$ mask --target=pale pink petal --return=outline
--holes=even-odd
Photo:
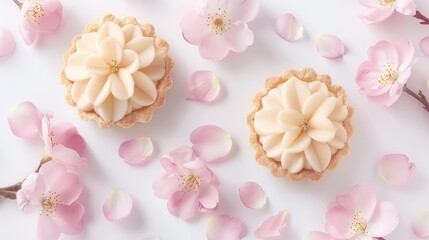
[[[361,13],[360,17],[363,22],[367,24],[372,24],[381,22],[385,20],[391,16],[395,11],[395,7],[380,8],[376,7],[374,8],[368,7],[370,8],[364,8]],[[374,1],[372,2],[377,2],[378,5],[378,1]]]
[[[84,157],[82,157],[74,150],[58,144],[53,147],[51,152],[52,158],[53,160],[62,164],[66,167],[67,171],[71,172],[76,174],[87,167],[87,159]]]
[[[246,50],[249,46],[253,44],[254,40],[254,36],[252,31],[249,29],[247,24],[241,22],[237,22],[232,24],[231,23],[230,30],[224,33],[223,36],[224,40],[227,44],[230,50],[236,52],[242,52]]]
[[[375,208],[372,216],[368,223],[368,235],[375,237],[383,237],[391,233],[397,226],[399,222],[398,212],[394,204],[390,202],[382,202]]]
[[[260,5],[260,4],[259,0],[233,0],[229,2],[231,3],[230,7],[230,12],[231,20],[232,22],[241,21],[239,22],[247,23],[255,19],[259,11]]]
[[[191,219],[196,216],[199,210],[200,205],[198,199],[198,195],[193,192],[176,191],[169,198],[167,204],[168,209],[171,214],[180,218],[180,219],[187,220]]]
[[[416,14],[417,6],[414,0],[396,0],[395,5],[396,11],[397,11],[402,14],[410,16],[414,16]]]
[[[420,43],[420,45],[422,49],[422,50],[425,54],[429,56],[429,37],[426,37],[422,39]]]
[[[234,217],[229,216],[225,214],[210,218],[207,224],[206,232],[207,240],[239,240],[243,237],[244,233],[244,227],[240,220]]]
[[[28,20],[29,26],[33,29],[38,32],[50,32],[54,31],[58,29],[61,23],[62,17],[62,12],[63,8],[59,0],[49,0],[41,2],[43,9],[43,15],[35,19],[35,22]],[[25,11],[29,10],[25,4],[20,11]],[[30,1],[31,3],[30,8],[34,8],[34,2]]]
[[[9,30],[0,26],[0,60],[4,59],[10,56],[14,52],[15,48],[15,41],[13,37],[13,36]]]
[[[135,165],[140,164],[146,161],[152,155],[153,151],[153,144],[150,138],[146,137],[139,137],[137,138],[131,139],[122,143],[119,148],[118,152],[119,156],[123,159],[125,163],[132,165]]]
[[[412,221],[412,228],[413,232],[417,237],[424,238],[429,238],[429,211],[423,211],[414,217]]]
[[[213,72],[207,71],[195,71],[191,76],[188,82],[189,91],[187,99],[209,103],[215,100],[219,94],[220,90],[220,86],[218,78],[214,74]]]
[[[323,57],[330,59],[336,59],[341,58],[344,54],[345,50],[343,42],[337,37],[332,35],[326,34],[321,34],[316,41],[316,48],[319,54]]]
[[[153,188],[155,196],[156,196],[162,199],[167,199],[174,193],[181,190],[179,185],[179,181],[175,175],[171,174],[165,174],[153,181]]]
[[[385,182],[394,186],[403,186],[409,183],[415,169],[415,164],[410,162],[408,157],[403,154],[389,154],[384,156],[379,162],[378,167],[378,174]]]
[[[38,221],[37,228],[37,240],[58,240],[61,234],[61,232],[56,223],[54,222],[52,218],[44,214],[40,214]]]
[[[278,18],[276,22],[276,30],[278,35],[282,38],[287,41],[295,41],[299,39],[303,36],[303,31],[304,29],[300,22],[296,19],[294,15],[288,13]]]
[[[334,238],[327,234],[323,232],[314,231],[310,231],[312,232],[309,232],[305,235],[304,240],[335,240]]]
[[[243,184],[242,184],[239,189],[239,195],[242,202],[245,206],[245,207],[253,209],[259,209],[265,206],[267,201],[267,196],[263,190],[257,183],[253,182],[247,182]]]
[[[377,197],[374,190],[370,186],[364,185],[359,184],[355,185],[348,189],[346,193],[337,197],[337,201],[340,205],[349,209],[355,212],[360,211],[363,218],[368,219],[371,217],[377,204]]]
[[[56,224],[61,232],[70,235],[76,235],[83,231],[84,223],[85,208],[79,202],[75,202],[70,205],[62,205],[56,209],[56,210],[51,216],[52,219]]]
[[[15,136],[23,138],[30,139],[41,135],[42,121],[43,115],[37,107],[33,103],[29,102],[23,102],[17,106],[9,113],[8,118],[9,125],[11,130]]]
[[[352,235],[352,231],[350,227],[352,224],[354,213],[343,207],[339,205],[337,205],[329,208],[326,214],[326,218],[325,229],[328,234],[335,238],[342,239],[348,239]]]
[[[217,209],[219,201],[219,194],[217,189],[214,185],[210,184],[206,184],[206,185],[200,187],[199,191],[198,195],[199,194],[198,198],[200,203],[204,208],[209,210],[213,210]]]
[[[201,42],[203,38],[211,29],[207,25],[206,19],[205,19],[195,11],[190,11],[192,12],[189,12],[184,16],[180,25],[184,39],[191,44],[195,45],[199,45]]]
[[[207,162],[211,162],[222,159],[227,156],[230,152],[232,148],[232,139],[230,134],[223,129],[217,126],[211,125],[204,125],[194,130],[191,134],[190,139],[193,146],[192,148],[197,156],[202,160]]]
[[[114,189],[110,194],[103,205],[103,211],[105,218],[109,221],[114,222],[122,219],[125,218],[130,215],[132,209],[133,203],[131,196],[126,192],[122,190],[116,189]]]
[[[76,151],[80,156],[84,156],[86,149],[86,145],[85,141],[81,135],[79,133],[76,128],[73,124],[67,122],[63,122],[53,126],[50,130],[53,134],[53,140],[54,144],[59,144],[64,146],[64,147],[72,149]]]
[[[225,58],[228,54],[230,50],[228,45],[222,36],[217,35],[212,31],[208,33],[201,39],[201,41],[199,47],[199,52],[201,57],[205,59],[214,60],[221,60]]]
[[[254,232],[254,236],[258,238],[259,239],[267,239],[272,237],[276,237],[280,236],[281,232],[282,229],[286,227],[286,225],[287,211],[282,211],[277,214],[277,215],[269,217],[269,218],[265,220],[259,228]]]
[[[35,42],[37,37],[38,37],[38,33],[34,30],[29,25],[28,23],[24,21],[20,21],[19,26],[19,30],[22,37],[27,45],[31,45]]]

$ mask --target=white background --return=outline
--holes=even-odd
[[[57,32],[46,36],[33,46],[27,47],[17,31],[19,12],[11,0],[0,0],[0,24],[10,29],[15,37],[17,48],[13,56],[0,62],[0,186],[8,185],[24,178],[36,167],[43,153],[41,142],[21,140],[11,134],[7,121],[8,112],[21,101],[30,100],[43,110],[52,110],[55,114],[54,123],[68,121],[74,123],[86,140],[88,147],[89,168],[81,175],[85,186],[83,200],[87,210],[87,223],[83,232],[75,237],[64,236],[60,239],[123,239],[132,240],[142,239],[146,234],[153,233],[165,240],[205,239],[205,226],[210,214],[202,215],[187,223],[169,214],[165,201],[154,197],[151,183],[164,172],[159,163],[159,158],[178,145],[189,144],[189,135],[194,128],[206,124],[216,124],[231,132],[235,145],[234,154],[227,161],[210,166],[220,179],[221,202],[217,213],[227,213],[241,219],[246,227],[246,239],[254,239],[253,232],[263,220],[283,209],[289,210],[288,226],[281,239],[298,240],[309,230],[323,230],[327,204],[352,185],[360,183],[370,184],[376,189],[379,200],[390,200],[398,206],[400,218],[399,226],[386,240],[400,240],[416,239],[411,233],[410,220],[418,211],[429,209],[429,160],[428,156],[429,130],[429,114],[423,110],[417,101],[404,94],[390,109],[373,105],[360,95],[354,80],[357,67],[366,57],[366,49],[380,40],[409,39],[414,43],[419,60],[415,65],[408,86],[413,90],[421,89],[429,96],[426,80],[429,76],[429,58],[419,48],[420,39],[429,35],[429,26],[420,26],[415,18],[397,14],[381,24],[365,25],[358,18],[359,6],[357,0],[304,0],[296,1],[262,0],[259,15],[250,25],[255,34],[255,43],[243,54],[233,54],[221,63],[200,59],[196,46],[189,45],[182,37],[179,24],[184,13],[193,6],[190,0],[173,1],[169,0],[63,0],[64,11],[62,28]],[[76,109],[64,102],[65,89],[58,78],[64,51],[69,48],[72,37],[82,32],[87,23],[98,22],[107,12],[120,16],[136,16],[140,22],[154,24],[157,34],[170,42],[170,54],[177,64],[172,76],[175,84],[169,93],[165,107],[155,112],[153,119],[149,124],[138,124],[129,129],[113,128],[107,130],[99,129],[95,123],[80,121]],[[244,117],[251,110],[251,97],[261,89],[266,76],[279,74],[287,68],[299,69],[307,66],[331,75],[335,84],[341,84],[347,92],[349,104],[355,108],[353,119],[355,131],[350,143],[351,149],[335,171],[327,172],[319,182],[305,181],[291,184],[287,179],[272,177],[269,171],[255,162],[252,149],[248,142],[248,129]],[[14,201],[0,199],[0,240],[35,239],[37,215],[23,215]],[[406,188],[394,188],[384,183],[376,174],[377,161],[386,153],[406,153],[417,166],[414,178]],[[194,70],[210,70],[215,72],[221,81],[222,93],[218,102],[208,105],[185,100],[187,79]],[[156,147],[155,156],[150,162],[140,167],[132,167],[122,162],[117,153],[118,147],[123,141],[140,136],[152,137]],[[102,214],[102,205],[112,188],[123,188],[134,197],[134,208],[130,217],[119,223],[109,223]],[[269,197],[268,207],[262,210],[245,209],[238,198],[238,186],[247,181],[255,181],[261,185]],[[327,60],[319,56],[314,47],[315,38],[324,33],[335,34],[343,40],[347,48],[346,56],[337,61]],[[299,42],[291,43],[283,40],[275,33],[275,19],[288,12],[293,13],[305,26],[305,36]],[[429,1],[416,0],[420,10],[429,16]]]

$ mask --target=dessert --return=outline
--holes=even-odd
[[[251,130],[250,141],[255,150],[255,157],[258,163],[269,168],[274,176],[286,176],[293,181],[298,181],[304,178],[308,178],[312,180],[318,180],[326,170],[335,168],[340,158],[348,152],[348,141],[352,135],[353,129],[351,124],[352,108],[347,105],[345,92],[341,87],[333,85],[329,76],[316,74],[313,69],[307,68],[300,71],[288,70],[279,76],[266,79],[264,90],[256,95],[253,100],[253,110],[247,115],[247,122]]]
[[[149,24],[139,24],[134,17],[117,18],[112,15],[106,15],[99,24],[89,24],[83,33],[73,38],[71,47],[64,55],[64,66],[60,75],[63,84],[67,86],[66,102],[78,108],[81,119],[86,120],[95,120],[101,128],[107,128],[116,125],[123,127],[130,127],[137,122],[147,122],[151,120],[154,111],[165,104],[167,91],[172,87],[172,80],[170,76],[174,63],[168,55],[168,43],[156,35],[153,26]]]

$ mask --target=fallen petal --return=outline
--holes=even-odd
[[[109,196],[105,202],[103,206],[103,211],[105,218],[109,221],[114,222],[122,219],[128,216],[131,212],[133,203],[132,200],[131,196],[126,192],[122,191],[123,190],[114,189]]]
[[[17,106],[9,113],[8,118],[9,125],[11,130],[15,136],[23,138],[29,139],[33,138],[37,136],[41,136],[42,126],[42,121],[43,115],[37,107],[31,102],[23,102]]]
[[[304,237],[304,240],[335,240],[334,238],[327,234],[322,232],[314,231],[310,231],[312,232],[308,232]]]
[[[428,238],[429,236],[429,211],[425,211],[420,213],[416,216],[414,218],[412,221],[412,228],[413,232],[417,237],[424,238]]]
[[[148,235],[142,238],[142,240],[160,240],[160,238],[155,235],[151,234],[149,235]]]
[[[266,239],[268,238],[280,236],[281,232],[281,231],[286,225],[287,211],[282,211],[277,214],[277,215],[269,217],[269,218],[265,220],[259,228],[254,232],[254,236],[259,239]]]
[[[220,86],[218,78],[214,74],[213,72],[209,71],[195,71],[191,76],[188,83],[189,90],[187,99],[202,102],[209,103],[215,100],[219,94],[220,90]]]
[[[0,60],[4,59],[10,56],[14,52],[15,48],[15,41],[13,37],[13,36],[9,30],[0,26]]]
[[[378,165],[378,173],[381,178],[389,184],[396,186],[403,186],[408,184],[413,174],[415,168],[415,164],[410,162],[408,157],[403,154],[389,154],[384,156],[383,156]]]
[[[229,154],[232,148],[232,139],[230,134],[223,129],[217,126],[213,125],[205,125],[196,129],[191,133],[190,140],[193,145],[192,149],[193,149],[197,157],[204,161],[208,162],[212,162],[223,158]]]
[[[429,56],[429,37],[426,37],[422,39],[420,43],[420,45],[424,53]]]
[[[207,240],[238,240],[242,238],[244,234],[244,227],[240,220],[234,217],[224,214],[210,218],[208,222],[206,232]]]
[[[247,182],[240,186],[239,191],[239,195],[242,202],[245,206],[245,207],[253,209],[259,209],[265,206],[267,201],[267,196],[260,186],[256,183],[252,182]]]
[[[141,137],[133,139],[124,142],[120,145],[119,150],[118,152],[120,157],[124,160],[124,162],[131,165],[135,165],[140,164],[144,162],[152,155],[153,151],[153,144],[150,138],[146,137]]]
[[[330,59],[336,59],[340,58],[344,55],[345,49],[343,42],[337,37],[332,35],[326,34],[321,34],[316,41],[316,48],[319,54],[323,57]]]
[[[299,39],[303,36],[303,31],[304,29],[300,22],[296,19],[294,15],[293,15],[289,13],[284,15],[277,19],[276,24],[276,30],[278,35],[282,38],[287,41],[295,41]]]

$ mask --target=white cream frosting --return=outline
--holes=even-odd
[[[122,27],[112,21],[106,21],[97,32],[86,33],[76,42],[76,52],[70,55],[66,63],[65,76],[73,82],[71,94],[79,109],[83,111],[94,111],[106,122],[116,122],[132,111],[153,104],[157,97],[156,83],[165,75],[165,60],[156,53],[154,38],[143,36],[139,25],[129,24]]]
[[[256,132],[259,136],[259,140],[267,156],[281,162],[283,168],[287,169],[290,173],[297,173],[304,169],[311,169],[317,172],[321,172],[327,168],[331,160],[332,155],[336,153],[338,149],[342,149],[347,139],[347,132],[343,125],[343,121],[347,118],[348,112],[347,107],[342,100],[330,93],[325,83],[318,81],[307,83],[294,77],[275,88],[270,90],[262,99],[262,108],[255,114],[254,125]]]

